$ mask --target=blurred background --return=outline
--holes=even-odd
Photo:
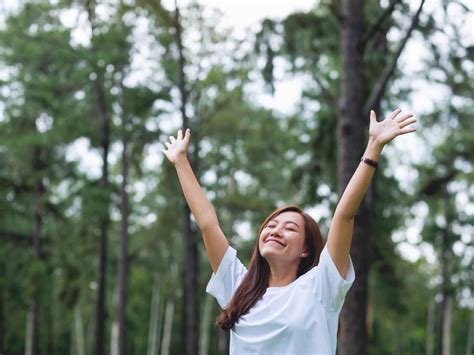
[[[381,119],[398,106],[418,117],[417,133],[399,138],[384,149],[376,177],[357,217],[351,254],[358,275],[342,310],[338,355],[388,354],[467,355],[474,354],[474,100],[474,7],[469,0],[212,1],[108,0],[2,0],[0,12],[0,354],[42,354],[98,355],[103,354],[228,354],[228,334],[214,327],[219,306],[204,290],[211,273],[196,226],[185,205],[173,166],[163,159],[163,142],[180,127],[192,128],[190,160],[218,214],[222,228],[244,263],[249,261],[258,226],[273,208],[290,203],[301,205],[318,221],[325,236],[338,198],[356,167],[367,141],[368,111],[373,108]]]

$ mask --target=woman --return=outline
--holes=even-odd
[[[255,249],[248,271],[236,257],[236,252],[229,244],[221,229],[215,212],[196,179],[187,158],[187,151],[190,139],[190,131],[186,130],[184,138],[181,129],[175,137],[170,137],[163,152],[176,169],[186,200],[202,233],[205,247],[213,272],[206,291],[216,298],[223,310],[216,323],[226,330],[231,330],[230,354],[335,354],[338,317],[346,294],[354,280],[354,271],[349,255],[355,215],[370,184],[383,147],[397,136],[416,131],[410,125],[417,120],[410,114],[400,116],[401,110],[397,109],[385,120],[377,122],[374,110],[370,114],[369,141],[360,163],[345,190],[336,208],[325,247],[316,222],[296,206],[288,206],[272,212],[264,221],[259,231]]]

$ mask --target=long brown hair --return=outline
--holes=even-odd
[[[270,268],[267,262],[260,253],[259,246],[259,238],[262,231],[269,222],[283,212],[297,212],[304,218],[305,246],[309,255],[301,260],[297,272],[297,278],[318,264],[321,252],[323,248],[323,242],[318,225],[311,216],[298,207],[293,205],[289,205],[275,210],[268,216],[258,230],[256,245],[251,260],[248,270],[240,285],[237,289],[228,305],[220,314],[217,319],[216,324],[224,330],[228,330],[232,328],[240,317],[248,312],[251,307],[263,296],[268,286],[270,275]]]

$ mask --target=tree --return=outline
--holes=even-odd
[[[371,101],[378,112],[408,99],[409,85],[403,88],[404,68],[397,69],[396,59],[418,12],[403,1],[367,1],[350,16],[362,18],[363,35],[358,32],[359,48],[347,42],[344,51],[354,51],[357,68],[342,61],[342,26],[361,26],[344,19],[346,3],[320,2],[310,13],[295,13],[280,21],[265,19],[259,32],[236,40],[231,31],[220,27],[222,15],[194,3],[181,8],[178,28],[174,12],[151,0],[99,2],[70,0],[22,2],[16,11],[8,15],[0,33],[0,224],[0,353],[25,353],[25,320],[33,300],[38,304],[39,327],[28,336],[37,333],[39,354],[94,353],[96,317],[101,319],[103,352],[116,351],[142,354],[159,348],[170,353],[185,353],[185,289],[180,275],[185,273],[183,228],[187,214],[182,212],[182,199],[173,169],[161,161],[161,140],[181,127],[181,111],[185,111],[194,138],[191,153],[199,178],[217,210],[222,227],[245,263],[254,245],[253,232],[269,210],[289,202],[323,211],[320,221],[323,231],[329,227],[329,216],[337,201],[338,156],[358,158],[356,150],[363,146],[366,104]],[[370,228],[378,237],[370,239],[367,284],[367,309],[357,325],[359,335],[366,322],[369,353],[386,354],[400,353],[421,354],[450,347],[454,354],[469,351],[470,301],[465,296],[472,285],[472,261],[469,254],[473,222],[470,210],[472,171],[472,135],[469,69],[472,62],[472,49],[464,42],[459,19],[469,13],[458,0],[435,7],[448,13],[458,8],[459,16],[446,16],[453,24],[438,22],[438,16],[422,16],[422,34],[432,54],[424,68],[430,80],[448,88],[443,100],[420,119],[429,138],[437,137],[436,147],[426,138],[426,160],[415,166],[420,175],[414,181],[418,190],[410,192],[395,177],[389,159],[380,161],[376,182],[366,202],[370,215]],[[226,333],[216,333],[208,303],[201,297],[211,272],[199,242],[196,247],[193,314],[202,320],[187,331],[203,334],[201,345],[204,352],[226,354]],[[403,259],[395,247],[403,237],[407,216],[425,210],[423,245],[432,245],[438,256],[436,267],[425,261],[410,262]],[[302,81],[305,90],[294,114],[286,115],[262,107],[254,92],[265,84],[269,94],[279,91],[277,82],[287,75]],[[337,105],[349,72],[341,76],[341,65],[362,71],[363,84],[344,87],[344,105]],[[108,219],[106,270],[98,277],[98,242]],[[347,115],[347,95],[357,88],[359,114]],[[353,152],[337,153],[339,139],[347,141],[358,136]],[[441,27],[445,30],[448,46],[437,43]],[[104,294],[102,311],[95,312],[100,288]],[[33,239],[41,252],[44,258],[33,257]],[[177,28],[183,29],[179,51]],[[96,28],[92,33],[87,8]],[[107,164],[107,188],[102,185]],[[187,228],[196,233],[192,219]],[[99,287],[101,276],[108,281]],[[142,326],[151,323],[148,333]],[[90,168],[96,159],[97,170]],[[393,39],[398,32],[402,40]]]
[[[429,62],[432,73],[437,72],[440,77],[439,83],[447,90],[444,98],[436,103],[433,112],[427,118],[433,127],[423,134],[426,142],[434,132],[439,132],[437,142],[432,145],[430,153],[432,159],[417,165],[420,175],[417,192],[427,210],[427,214],[423,222],[422,236],[424,241],[432,245],[437,255],[437,262],[441,281],[437,283],[437,292],[440,302],[432,301],[438,317],[434,322],[433,337],[437,342],[430,344],[435,354],[445,354],[469,352],[466,342],[452,340],[452,327],[460,321],[456,309],[470,309],[461,295],[465,290],[473,287],[472,270],[472,258],[469,254],[470,246],[466,236],[472,234],[473,216],[466,207],[466,202],[472,200],[472,192],[468,187],[473,178],[472,169],[474,162],[470,153],[474,147],[472,134],[473,128],[471,116],[474,108],[472,100],[472,85],[468,68],[474,61],[472,46],[465,46],[461,33],[463,25],[450,21],[448,13],[456,8],[464,15],[468,12],[461,4],[448,4],[444,10],[444,27],[451,29],[451,34],[443,35],[449,38],[448,47],[441,49],[434,45],[435,40],[431,41]],[[437,31],[435,25],[431,24],[431,30],[424,37],[429,40]],[[467,339],[468,321],[465,317],[465,334]]]
[[[61,150],[73,138],[75,133],[67,132],[76,116],[77,103],[72,94],[78,89],[78,81],[64,79],[66,75],[73,79],[77,63],[75,59],[76,51],[69,46],[70,32],[53,16],[49,4],[40,2],[36,4],[27,4],[16,14],[8,18],[7,25],[0,35],[3,45],[2,60],[9,68],[9,78],[8,87],[11,93],[5,102],[4,117],[2,124],[2,141],[6,148],[5,155],[5,166],[12,169],[2,171],[9,186],[6,190],[6,196],[10,195],[13,203],[8,209],[10,213],[2,226],[9,236],[25,235],[31,245],[32,259],[27,272],[19,275],[25,278],[31,286],[18,295],[20,299],[28,299],[28,328],[25,344],[25,353],[36,354],[42,351],[53,352],[54,348],[51,318],[51,308],[43,301],[49,288],[54,288],[54,281],[51,275],[53,264],[50,245],[54,238],[52,225],[64,218],[54,199],[55,186],[65,179],[71,170]],[[58,76],[60,80],[52,80]]]
[[[338,142],[338,178],[339,194],[340,196],[355,169],[364,147],[367,124],[367,120],[363,121],[368,115],[369,109],[380,106],[380,102],[388,82],[393,74],[399,56],[417,23],[424,1],[420,5],[405,36],[387,64],[378,81],[374,85],[367,98],[364,94],[367,89],[363,87],[364,79],[364,12],[363,1],[342,1],[339,11],[341,68],[340,94],[338,102],[337,128]],[[370,265],[370,260],[365,256],[370,247],[369,237],[371,233],[370,226],[371,205],[370,196],[361,206],[355,222],[351,254],[358,276],[358,280],[348,294],[342,312],[342,335],[340,339],[340,348],[341,354],[366,354],[368,341],[366,322],[367,316],[366,310],[367,300],[368,277]]]
[[[420,5],[412,17],[404,36],[392,49],[388,50],[386,35],[391,26],[390,19],[400,1],[393,1],[384,9],[378,3],[372,2],[366,4],[362,1],[343,1],[339,3],[330,1],[317,6],[313,12],[306,14],[298,13],[288,16],[283,23],[283,32],[275,25],[265,27],[276,33],[281,31],[284,41],[281,49],[268,50],[270,41],[262,42],[267,51],[267,60],[272,61],[277,53],[288,56],[296,71],[310,72],[315,83],[311,87],[315,92],[306,96],[318,100],[319,108],[316,126],[319,131],[313,139],[322,153],[313,153],[314,160],[309,167],[309,175],[320,174],[331,182],[331,172],[336,171],[338,195],[342,193],[358,163],[365,144],[369,110],[373,108],[378,111],[388,83],[395,76],[397,61],[407,42],[417,25],[424,1]],[[355,225],[351,253],[357,275],[357,281],[348,293],[342,313],[342,330],[339,344],[341,354],[366,354],[368,342],[367,327],[368,279],[371,259],[367,255],[371,249],[370,234],[375,196],[372,189],[359,210]],[[272,80],[271,65],[266,64],[264,77]],[[308,183],[311,192],[307,195],[320,199],[313,193],[318,187],[313,183]],[[367,13],[375,18],[375,21],[366,21]],[[337,160],[337,171],[331,161]],[[339,38],[332,37],[333,33],[339,33]],[[336,133],[336,140],[328,138]],[[378,71],[379,75],[373,75],[374,68]],[[302,173],[299,177],[300,181],[306,173]]]

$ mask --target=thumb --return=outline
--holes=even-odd
[[[376,123],[377,121],[375,112],[372,109],[370,112],[370,121],[371,125],[372,123]]]

